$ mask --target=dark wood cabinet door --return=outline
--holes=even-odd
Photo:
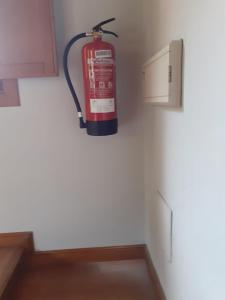
[[[31,77],[44,77],[57,75],[56,51],[55,44],[55,37],[53,21],[52,4],[52,0],[0,0],[0,79]]]

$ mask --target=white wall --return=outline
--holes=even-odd
[[[168,300],[204,300],[225,299],[225,168],[225,39],[225,0],[143,0],[144,30],[143,42],[144,46],[144,56],[143,61],[167,44],[170,40],[183,38],[185,47],[184,62],[184,73],[183,110],[174,110],[145,106],[145,162],[147,217],[146,228],[148,245],[158,272]],[[168,263],[165,257],[159,255],[160,251],[153,241],[158,233],[153,231],[154,225],[151,214],[154,209],[153,204],[158,189],[172,208],[174,213],[173,264]]]
[[[78,123],[73,102],[61,71],[60,78],[19,80],[22,107],[16,108],[0,108],[0,232],[33,230],[37,249],[55,249],[110,245],[143,243],[144,239],[144,206],[143,183],[142,144],[137,103],[138,89],[136,82],[138,32],[140,19],[139,6],[137,0],[79,0],[54,0],[59,60],[61,65],[62,52],[66,43],[73,35],[88,30],[98,22],[115,15],[117,22],[109,27],[120,34],[120,41],[112,40],[117,49],[118,75],[119,135],[99,138],[88,136],[78,128]],[[71,65],[74,81],[82,99],[82,88],[80,53],[81,45],[71,55]]]

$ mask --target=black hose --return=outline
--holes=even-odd
[[[72,83],[72,82],[68,68],[68,58],[70,50],[72,47],[74,43],[83,38],[87,37],[87,34],[85,33],[81,33],[71,39],[67,45],[64,52],[63,59],[63,66],[65,77],[72,95],[75,103],[78,114],[79,119],[80,123],[80,128],[86,128],[86,123],[85,123],[83,118],[82,111],[77,95],[74,87]]]

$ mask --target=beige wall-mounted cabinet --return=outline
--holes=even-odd
[[[162,105],[174,107],[178,107],[181,106],[182,100],[182,62],[183,44],[182,40],[174,40],[166,47],[157,53],[145,63],[143,67],[144,79],[144,88],[143,93],[145,102],[150,103],[156,105]]]
[[[44,77],[57,75],[56,51],[55,44],[55,38],[53,22],[52,5],[52,0],[0,0],[0,79],[31,77]]]

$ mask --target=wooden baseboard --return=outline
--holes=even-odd
[[[165,294],[164,292],[161,284],[157,273],[155,268],[150,254],[148,248],[146,244],[145,246],[145,258],[148,269],[150,279],[153,286],[155,297],[156,300],[166,300]]]
[[[26,263],[26,267],[30,269],[31,268],[41,267],[50,265],[69,264],[76,262],[114,261],[123,260],[141,259],[145,259],[145,245],[130,245],[128,246],[120,246],[106,247],[86,248],[66,250],[47,251],[43,251],[35,252],[32,256],[28,257]]]
[[[31,253],[35,250],[34,249],[33,232],[18,232],[16,233],[0,233],[0,248],[3,247],[20,247],[25,249],[25,252],[30,253]]]

